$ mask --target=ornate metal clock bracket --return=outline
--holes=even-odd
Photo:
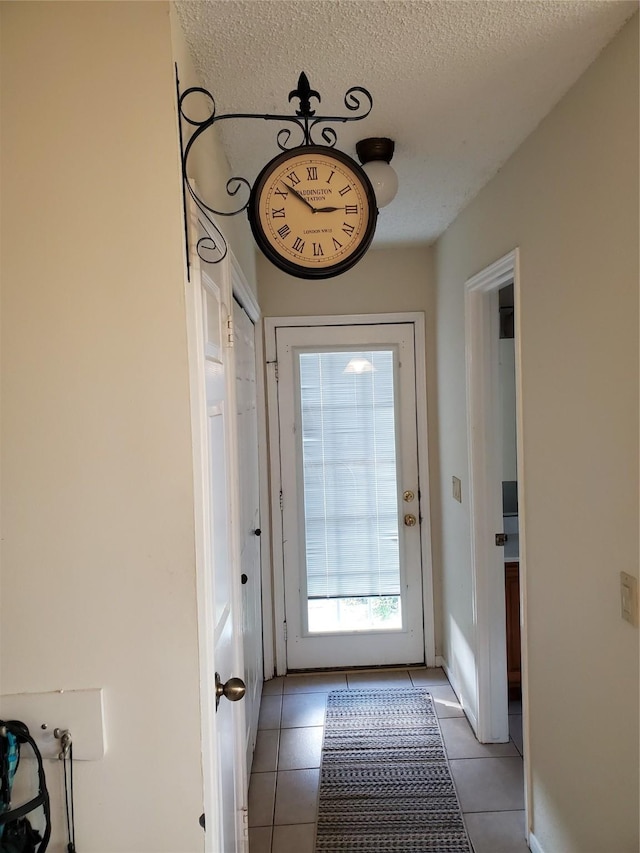
[[[219,121],[231,119],[259,119],[269,121],[286,122],[294,126],[281,128],[277,133],[276,142],[282,152],[302,146],[317,145],[335,146],[337,139],[336,131],[328,124],[362,120],[368,116],[373,106],[373,100],[368,90],[358,86],[352,87],[345,93],[344,102],[345,108],[356,115],[332,116],[318,116],[311,106],[311,99],[321,102],[320,94],[311,88],[306,74],[302,72],[299,77],[297,87],[289,93],[288,100],[298,99],[299,106],[294,115],[239,113],[216,115],[215,100],[209,91],[201,87],[191,87],[181,93],[176,64],[176,82],[182,167],[184,215],[187,258],[187,269],[189,274],[189,241],[186,204],[187,193],[191,196],[198,210],[198,222],[205,235],[199,238],[195,248],[200,259],[207,263],[218,263],[224,259],[228,250],[226,240],[211,216],[234,216],[247,210],[252,185],[246,178],[235,176],[227,180],[226,191],[229,198],[235,198],[240,192],[244,200],[240,206],[230,210],[220,210],[209,205],[200,197],[188,179],[188,162],[195,143],[207,130]],[[209,101],[209,114],[205,119],[198,120],[186,112],[186,102],[193,94],[199,94]],[[183,134],[183,121],[193,128],[185,142]]]

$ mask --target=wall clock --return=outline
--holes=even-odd
[[[356,264],[369,248],[374,234],[377,218],[377,206],[372,185],[361,167],[343,152],[326,146],[304,145],[279,154],[264,167],[253,186],[247,210],[252,231],[259,248],[272,263],[293,276],[306,279],[323,279],[341,274]]]

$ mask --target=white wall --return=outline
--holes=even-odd
[[[108,753],[101,762],[77,762],[75,793],[78,850],[116,853],[189,853],[203,849],[203,834],[197,822],[202,806],[191,447],[184,300],[183,227],[169,7],[167,3],[2,3],[2,646],[2,692],[104,687]],[[54,799],[54,851],[62,851],[64,820],[60,804],[60,766],[50,763],[47,770]]]
[[[638,848],[638,631],[620,619],[619,571],[638,572],[638,22],[637,14],[566,96],[437,243],[438,425],[442,525],[433,529],[441,544],[443,568],[444,654],[461,683],[471,684],[475,650],[471,597],[469,505],[453,502],[448,485],[453,474],[463,477],[463,497],[468,475],[466,424],[463,297],[465,280],[516,246],[520,247],[522,295],[521,323],[525,507],[519,507],[526,523],[526,579],[532,816],[533,831],[544,853],[630,853]]]
[[[207,205],[217,210],[229,211],[235,209],[248,198],[248,193],[242,190],[236,198],[230,198],[226,191],[226,183],[231,174],[226,156],[223,152],[216,125],[203,133],[193,146],[189,154],[188,173],[195,183],[200,196]],[[229,248],[234,254],[252,291],[257,296],[256,267],[256,252],[246,213],[229,217],[214,217],[227,242]],[[178,72],[180,92],[184,93],[188,88],[203,86],[196,72],[176,12],[175,3],[170,3],[172,53]],[[193,95],[186,99],[184,105],[188,115],[201,121],[210,115],[209,100]],[[192,129],[184,124],[184,144]],[[215,86],[211,94],[216,95]]]

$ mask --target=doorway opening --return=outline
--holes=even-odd
[[[426,398],[424,379],[424,330],[422,314],[347,317],[271,318],[266,321],[270,442],[273,517],[275,630],[277,674],[297,670],[435,662],[426,453]]]
[[[476,622],[476,657],[477,717],[471,721],[478,740],[483,743],[506,743],[509,739],[509,691],[515,697],[522,688],[524,729],[525,801],[528,788],[526,641],[520,654],[520,637],[526,638],[525,606],[526,582],[523,511],[522,407],[520,341],[520,284],[517,248],[467,281],[465,287],[465,330],[467,377],[467,406],[470,474],[469,497],[472,538],[472,591]]]

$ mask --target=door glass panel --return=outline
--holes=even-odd
[[[304,515],[307,629],[309,633],[394,630],[402,630],[398,508],[395,381],[397,356],[395,349],[367,351],[299,352],[298,360],[302,438],[302,475],[304,491]]]

